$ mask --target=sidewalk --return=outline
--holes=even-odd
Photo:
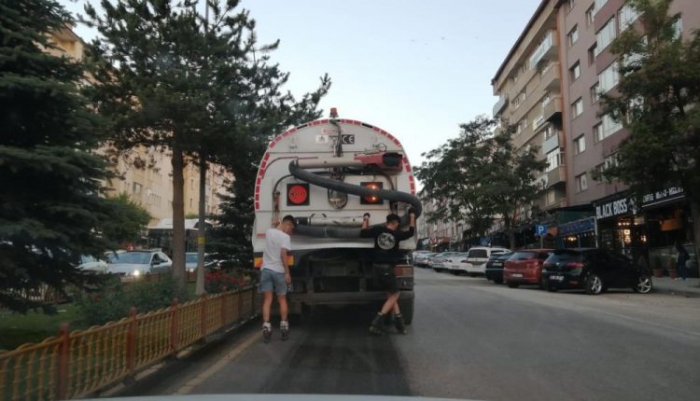
[[[681,280],[674,280],[668,277],[656,278],[658,277],[652,277],[654,291],[658,292],[667,293],[689,297],[700,297],[700,279],[696,278],[690,278],[685,281]]]

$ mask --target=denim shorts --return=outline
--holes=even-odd
[[[286,295],[287,291],[287,284],[285,278],[285,274],[268,269],[261,269],[260,277],[259,292],[270,292],[274,291],[277,295]]]

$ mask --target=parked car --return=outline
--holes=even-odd
[[[457,260],[451,264],[453,271],[457,274],[466,274],[473,277],[479,275],[485,275],[486,264],[492,254],[502,254],[510,252],[510,250],[500,247],[474,247],[464,254],[463,258]]]
[[[505,262],[503,273],[503,281],[511,288],[516,288],[523,284],[537,285],[544,289],[545,287],[542,278],[542,265],[552,252],[552,249],[530,249],[517,251]]]
[[[446,270],[453,274],[458,275],[462,274],[465,271],[461,265],[466,262],[467,252],[460,252],[451,255],[447,257],[444,263]]]
[[[198,263],[198,252],[187,252],[185,256],[186,267],[186,271],[193,272],[196,270]],[[213,260],[210,254],[205,254],[204,261],[204,265],[205,269],[210,269],[216,267],[217,261]]]
[[[486,264],[485,271],[485,275],[487,280],[492,281],[497,284],[503,284],[503,275],[504,265],[507,260],[515,254],[511,251],[509,251],[505,253],[498,253],[492,254]]]
[[[119,255],[124,253],[128,251],[124,250],[119,249],[121,250],[109,251],[105,252],[105,259],[107,263],[112,263],[117,259]]]
[[[131,276],[135,277],[143,274],[167,270],[172,268],[172,261],[165,253],[158,251],[128,251],[117,255],[113,262],[108,267],[107,272],[114,274],[126,276]]]
[[[432,269],[437,272],[441,272],[447,270],[445,263],[449,257],[456,255],[459,252],[442,252],[430,257],[429,262]]]
[[[108,266],[107,262],[89,255],[82,255],[80,259],[80,263],[77,268],[79,269],[96,273],[106,273]]]
[[[435,253],[428,251],[414,251],[412,257],[412,261],[414,266],[423,267],[427,267],[428,265],[428,261],[431,256],[435,255]]]
[[[636,265],[626,257],[607,250],[590,248],[581,249],[565,249],[555,250],[546,260],[543,267],[544,286],[549,291],[556,291],[560,289],[584,289],[586,293],[593,295],[601,294],[610,288],[630,288],[636,292],[645,294],[652,291],[652,280],[649,270]]]

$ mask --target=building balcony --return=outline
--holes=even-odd
[[[555,31],[550,30],[545,36],[539,46],[535,50],[530,57],[530,67],[532,68],[538,65],[542,61],[547,59],[553,55],[556,55],[557,51],[556,41],[555,36]]]
[[[559,93],[561,92],[560,65],[558,62],[553,62],[541,73],[540,80],[540,87],[542,91],[547,91]]]
[[[493,117],[496,117],[504,110],[508,103],[508,99],[507,95],[502,95],[496,103],[493,108]]]
[[[550,101],[543,103],[543,110],[542,117],[547,121],[551,121],[556,122],[561,121],[562,106],[561,105],[561,96],[554,96],[548,100]]]
[[[559,148],[559,137],[558,132],[555,131],[553,135],[545,140],[542,146],[542,152],[546,154],[557,148]]]
[[[547,172],[547,183],[549,187],[553,186],[557,184],[562,183],[566,181],[566,175],[565,166],[561,165]],[[563,152],[562,154],[561,153],[563,159]]]

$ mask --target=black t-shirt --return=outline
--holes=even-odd
[[[393,231],[384,226],[375,226],[367,229],[362,229],[360,235],[364,238],[374,238],[374,262],[385,263],[390,263],[394,262],[400,257],[399,246],[400,241],[406,240],[414,236],[414,228],[410,227],[408,231]]]

